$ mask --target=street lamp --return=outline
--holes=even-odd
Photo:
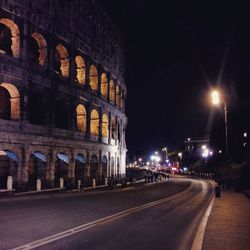
[[[224,113],[225,129],[225,144],[226,156],[228,153],[228,126],[227,124],[228,120],[227,115],[228,111],[227,109],[227,105],[225,101],[225,99],[223,99],[222,103],[224,107]],[[216,90],[214,90],[211,92],[211,96],[212,104],[216,106],[220,105],[221,101],[221,99],[220,92]]]
[[[182,152],[179,152],[178,155],[180,159],[180,165],[182,162]]]

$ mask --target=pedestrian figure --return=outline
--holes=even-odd
[[[170,177],[168,173],[167,177],[168,181]]]

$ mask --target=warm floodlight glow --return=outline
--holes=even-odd
[[[213,90],[211,94],[212,103],[215,105],[219,105],[220,103],[220,96],[218,91],[217,90]]]

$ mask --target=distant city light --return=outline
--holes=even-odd
[[[246,131],[243,135],[246,139],[247,137],[247,133]]]
[[[222,150],[217,151],[219,152],[220,155],[222,152]]]

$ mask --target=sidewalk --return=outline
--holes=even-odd
[[[226,190],[222,190],[221,194],[221,198],[215,198],[212,210],[208,220],[203,241],[202,250],[250,250],[250,200],[243,194],[232,191]]]
[[[5,190],[0,190],[0,199],[3,198],[9,198],[25,196],[34,196],[48,194],[52,194],[73,193],[78,193],[76,192],[82,193],[86,193],[90,191],[92,192],[101,191],[109,191],[111,190],[109,186],[101,185],[94,187],[85,187],[81,192],[77,189],[71,189],[67,190],[64,188],[59,188],[43,189],[39,191],[34,190],[34,191],[19,192],[15,193],[15,190],[11,190],[3,189]],[[141,185],[145,183],[144,179],[140,180],[138,180],[132,183],[128,182],[127,182],[126,186],[128,187]],[[119,184],[114,185],[112,189],[113,190],[125,190],[121,183],[117,183]]]

